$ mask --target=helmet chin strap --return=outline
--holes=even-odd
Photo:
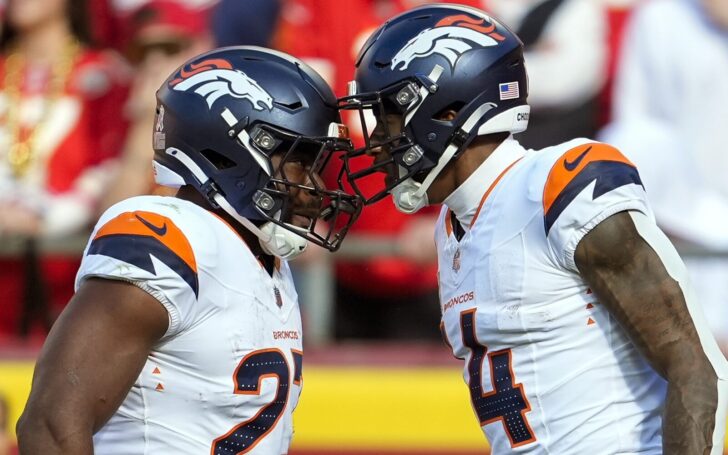
[[[228,202],[221,194],[217,193],[213,198],[216,203],[227,213],[257,237],[261,246],[265,253],[276,256],[284,260],[291,260],[298,256],[305,251],[308,243],[306,239],[277,224],[272,222],[268,222],[264,224],[259,228],[249,220],[241,216]],[[287,224],[290,229],[297,229],[295,225]]]
[[[440,157],[437,164],[427,175],[422,183],[417,182],[410,178],[403,181],[391,190],[391,192],[395,206],[400,212],[407,214],[413,214],[429,204],[428,197],[426,192],[432,183],[442,170],[452,158],[458,149],[457,145],[451,143]],[[406,173],[405,169],[400,166],[399,171],[401,176]]]
[[[307,245],[307,240],[291,231],[272,222],[268,222],[259,228],[248,219],[241,216],[221,194],[216,192],[212,197],[213,201],[222,209],[258,238],[264,252],[278,257],[285,260],[290,260],[303,253]],[[181,150],[171,147],[166,150],[167,154],[179,160],[203,185],[207,183],[209,179],[199,166]],[[299,229],[294,225],[286,224],[291,229]]]
[[[279,257],[284,260],[292,260],[304,252],[308,245],[308,241],[302,237],[272,222],[267,222],[261,228],[262,233],[269,235],[270,240],[265,242],[260,238],[260,245],[266,253]],[[293,225],[287,224],[291,228],[296,228]]]
[[[451,142],[440,157],[436,166],[430,170],[422,183],[417,182],[410,178],[406,179],[394,188],[391,191],[395,207],[400,211],[407,214],[412,214],[429,204],[428,197],[426,192],[440,173],[449,162],[458,150],[458,146]],[[469,133],[481,117],[495,106],[493,103],[485,103],[475,110],[465,122],[461,128],[465,133]],[[399,168],[400,177],[406,174],[406,169]],[[484,126],[489,124],[494,119],[490,119]]]
[[[407,214],[413,214],[429,204],[428,198],[426,193],[422,196],[417,197],[416,195],[421,184],[410,178],[408,178],[392,189],[391,193],[395,207],[401,212]]]

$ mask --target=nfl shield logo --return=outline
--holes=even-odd
[[[283,303],[281,294],[278,288],[276,287],[274,287],[274,292],[276,300],[276,305],[279,307],[277,308],[281,308]]]
[[[458,272],[460,268],[461,264],[460,257],[460,251],[458,248],[454,254],[452,267],[453,271]]]

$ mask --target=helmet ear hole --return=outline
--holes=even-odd
[[[442,121],[452,121],[457,115],[460,110],[465,106],[465,102],[461,101],[455,101],[445,107],[432,116],[433,120]]]
[[[223,170],[231,168],[236,166],[235,162],[223,155],[211,149],[201,150],[200,154],[213,166],[218,170]]]

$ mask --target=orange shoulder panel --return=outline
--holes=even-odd
[[[554,164],[549,173],[544,187],[543,198],[544,213],[548,212],[552,205],[559,195],[567,186],[589,163],[597,161],[612,161],[625,163],[633,167],[635,166],[616,148],[606,144],[596,142],[584,144],[569,150],[560,157]]]
[[[133,212],[124,212],[106,223],[96,233],[94,240],[108,235],[135,235],[153,237],[158,240],[173,252],[189,266],[193,271],[197,272],[195,257],[189,241],[179,228],[168,218],[156,213],[144,211],[135,211]]]

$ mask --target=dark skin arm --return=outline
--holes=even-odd
[[[717,376],[702,347],[680,286],[669,274],[657,254],[639,234],[628,212],[621,212],[608,218],[586,235],[579,244],[575,253],[575,261],[582,276],[602,303],[619,322],[632,341],[657,372],[669,382],[663,424],[663,454],[668,455],[709,454],[712,446],[712,436],[718,399]]]
[[[104,425],[122,402],[141,371],[152,347],[166,332],[168,325],[168,312],[156,299],[134,285],[118,281],[91,278],[85,281],[53,327],[43,347],[36,365],[29,399],[17,426],[18,443],[21,455],[79,454],[93,454],[92,435]]]

